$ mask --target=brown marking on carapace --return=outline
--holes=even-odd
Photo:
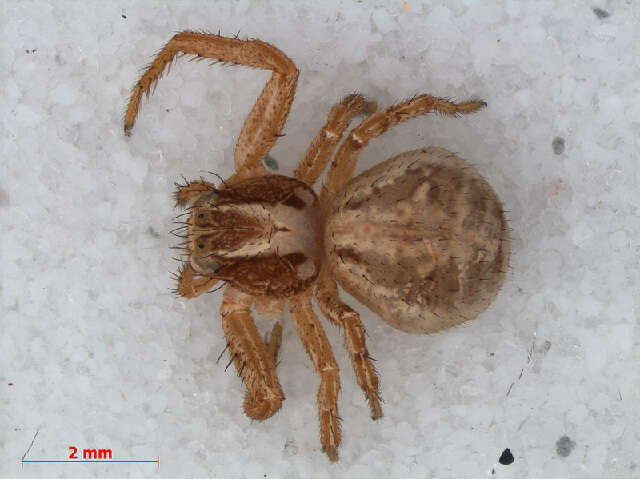
[[[258,257],[241,261],[236,261],[222,266],[216,274],[217,278],[223,279],[233,285],[240,290],[253,295],[266,295],[278,297],[289,297],[309,286],[316,279],[313,275],[306,278],[301,278],[297,269],[310,259],[300,253],[293,253],[282,257],[275,255]]]
[[[190,263],[198,273],[225,281],[247,294],[289,297],[305,289],[315,280],[320,270],[319,213],[316,195],[307,185],[293,178],[277,175],[250,178],[235,182],[211,193],[211,188],[202,189],[200,197],[194,196],[191,200],[192,206],[188,222],[187,249],[190,254]]]

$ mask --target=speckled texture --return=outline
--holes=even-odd
[[[640,4],[619,0],[595,2],[401,2],[257,2],[242,0],[235,2],[0,2],[0,332],[0,477],[7,478],[259,478],[460,477],[599,479],[640,478],[640,322],[640,169],[638,158],[640,131]],[[499,296],[479,318],[435,335],[410,335],[394,330],[344,294],[366,323],[367,344],[380,374],[384,416],[374,423],[353,374],[339,330],[324,323],[342,373],[340,412],[345,433],[339,463],[332,466],[320,451],[315,400],[318,381],[289,317],[285,317],[278,371],[286,399],[280,412],[264,423],[249,422],[242,410],[243,386],[227,362],[219,312],[220,294],[182,301],[171,295],[173,263],[173,182],[214,172],[226,177],[233,171],[233,146],[249,110],[269,76],[266,72],[179,60],[143,107],[132,138],[122,136],[122,119],[130,90],[153,55],[176,31],[188,28],[254,37],[273,43],[289,55],[301,71],[291,115],[271,155],[280,163],[279,174],[290,174],[338,98],[357,90],[385,106],[422,92],[462,99],[479,96],[489,104],[480,114],[457,119],[428,116],[400,125],[364,149],[356,173],[403,152],[440,144],[471,162],[503,201],[512,232],[511,267]],[[19,464],[21,458],[65,459],[72,444],[80,448],[111,448],[115,459],[160,458],[160,464]],[[576,444],[569,456],[558,456],[556,442],[565,435]],[[508,466],[497,461],[507,447],[516,460]],[[553,138],[565,139],[564,152],[553,153]],[[260,332],[270,331],[271,323],[259,322]],[[604,19],[594,13],[595,6],[609,13]]]

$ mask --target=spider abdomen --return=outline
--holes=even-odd
[[[411,333],[430,333],[473,319],[488,307],[502,284],[509,257],[509,238],[501,202],[490,186],[471,165],[445,149],[430,147],[399,155],[368,170],[350,181],[334,198],[327,220],[325,231],[325,254],[334,277],[344,289],[394,327]]]

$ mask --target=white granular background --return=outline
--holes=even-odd
[[[0,476],[8,478],[570,478],[640,478],[640,205],[638,143],[640,125],[640,6],[633,1],[447,2],[394,1],[78,2],[5,2],[0,4]],[[384,418],[373,423],[336,327],[324,323],[341,369],[342,388],[339,403],[343,434],[339,463],[331,464],[321,450],[317,420],[316,392],[319,381],[302,347],[289,316],[285,315],[279,375],[286,397],[282,411],[263,423],[249,421],[242,413],[243,386],[227,360],[219,316],[220,292],[188,301],[171,295],[173,203],[173,181],[215,172],[225,177],[232,173],[234,145],[243,122],[270,73],[263,71],[179,60],[143,107],[132,137],[123,137],[122,120],[129,93],[144,67],[175,32],[187,29],[262,39],[285,51],[301,71],[296,97],[283,136],[272,151],[281,173],[290,175],[333,104],[355,90],[385,106],[422,92],[459,99],[480,97],[489,103],[484,111],[459,119],[431,115],[403,124],[375,140],[362,153],[358,171],[404,151],[430,145],[445,146],[472,162],[503,199],[512,230],[511,268],[497,301],[475,321],[432,336],[413,336],[394,330],[349,297],[347,301],[361,312],[381,380]],[[67,459],[70,447],[112,449],[113,459],[160,459],[160,464],[20,464],[25,459]],[[516,460],[508,466],[497,461],[507,447]],[[271,327],[265,319],[256,319],[262,332]]]

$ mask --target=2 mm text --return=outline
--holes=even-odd
[[[82,449],[82,457],[78,457],[78,449],[74,446],[69,446],[70,454],[68,459],[112,459],[112,453],[111,449]]]

